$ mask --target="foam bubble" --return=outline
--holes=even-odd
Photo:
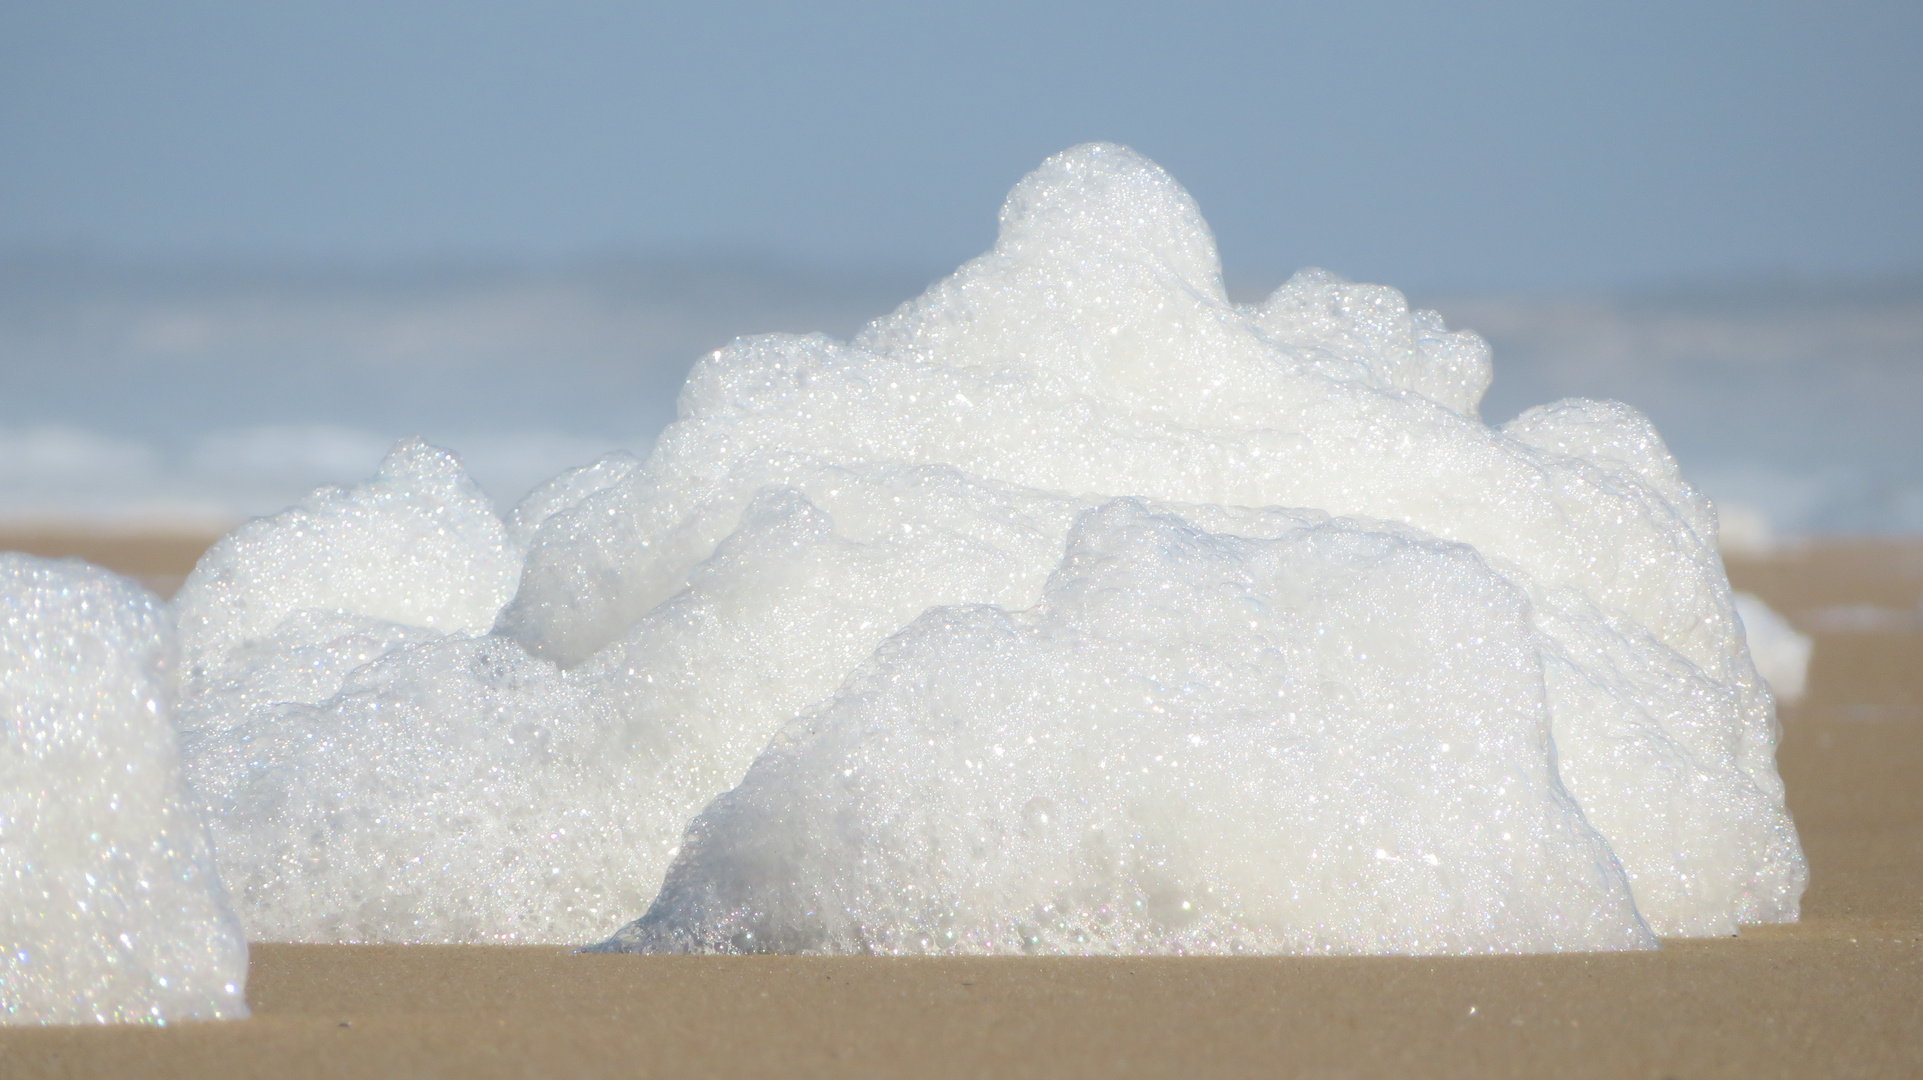
[[[244,1017],[247,950],[238,922],[227,906],[204,828],[182,780],[171,715],[174,653],[172,629],[158,600],[135,584],[84,564],[0,553],[0,881],[0,1023],[162,1022]]]

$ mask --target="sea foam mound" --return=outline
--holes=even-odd
[[[0,1024],[147,1022],[245,1017],[247,946],[221,887],[205,829],[183,784],[172,718],[174,635],[161,603],[136,584],[83,564],[0,553],[0,853]]]
[[[1618,863],[1558,782],[1551,752],[1539,639],[1525,597],[1466,548],[1395,529],[1274,512],[1190,511],[1223,534],[1128,499],[1083,513],[1038,607],[1018,614],[987,605],[935,608],[885,645],[825,707],[793,721],[737,787],[702,814],[653,909],[611,944],[640,951],[975,952],[1441,952],[1651,948]]]
[[[789,334],[743,339],[696,364],[673,423],[644,462],[618,455],[556,479],[492,527],[448,460],[403,447],[371,488],[329,496],[379,513],[297,511],[214,553],[183,592],[193,776],[213,807],[223,866],[252,929],[310,940],[592,940],[616,911],[647,913],[608,947],[655,948],[1452,951],[1626,947],[1794,917],[1807,873],[1774,767],[1774,708],[1744,649],[1714,541],[1715,519],[1641,415],[1614,403],[1564,400],[1492,430],[1476,414],[1491,368],[1484,344],[1384,289],[1308,270],[1256,307],[1227,301],[1210,233],[1189,196],[1157,166],[1121,147],[1089,144],[1052,158],[1011,192],[995,248],[848,342]],[[313,583],[304,546],[321,527],[351,535],[379,587],[355,593]],[[410,556],[422,537],[452,545],[431,560]]]

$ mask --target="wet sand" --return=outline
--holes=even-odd
[[[1923,637],[1914,614],[1923,589],[1923,544],[1831,543],[1764,561],[1731,562],[1731,578],[1817,634],[1809,700],[1784,712],[1780,764],[1813,871],[1802,922],[1715,940],[1668,941],[1659,953],[1465,958],[1038,959],[710,958],[579,955],[542,947],[253,946],[249,991],[254,1020],[153,1029],[16,1029],[0,1032],[0,1077],[697,1077],[762,1076],[1072,1077],[1076,1076],[1867,1077],[1923,1075]],[[139,574],[185,574],[154,552],[99,548],[100,562]]]

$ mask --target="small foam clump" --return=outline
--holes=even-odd
[[[146,1022],[245,1017],[247,949],[238,921],[227,905],[203,824],[183,782],[171,716],[173,694],[174,632],[162,604],[134,583],[80,563],[0,553],[0,853],[0,1024]]]
[[[463,475],[454,456],[411,439],[395,448],[372,480],[354,490],[322,489],[283,513],[248,523],[217,543],[202,559],[176,599],[183,648],[188,659],[184,688],[187,701],[201,705],[200,717],[237,715],[234,710],[204,708],[206,696],[274,661],[270,655],[315,632],[292,636],[279,632],[286,620],[302,612],[345,611],[386,626],[408,626],[438,633],[483,633],[517,584],[521,553],[509,540],[489,500]]]
[[[1813,650],[1813,638],[1797,631],[1783,616],[1754,594],[1738,591],[1734,596],[1734,602],[1744,633],[1745,642],[1759,675],[1779,702],[1793,703],[1802,699],[1806,692],[1808,672]]]
[[[632,853],[642,847],[623,788],[654,792],[647,754],[582,699],[564,672],[486,631],[515,588],[523,552],[515,537],[547,498],[565,502],[575,474],[546,486],[505,524],[450,454],[410,440],[394,448],[371,481],[352,490],[325,489],[280,515],[253,521],[209,550],[176,598],[183,636],[186,696],[180,717],[191,777],[207,807],[224,875],[252,939],[309,941],[542,941],[586,938],[620,906],[646,901]],[[577,474],[594,475],[622,465],[613,460]]]
[[[1491,372],[1487,347],[1388,290],[1305,270],[1260,306],[1228,302],[1207,224],[1168,174],[1124,148],[1091,144],[1054,157],[1010,193],[996,247],[845,344],[818,335],[745,338],[695,365],[672,424],[645,461],[617,455],[558,478],[494,524],[449,460],[403,446],[370,487],[265,523],[212,554],[183,591],[191,773],[212,807],[224,870],[253,932],[302,940],[590,940],[645,909],[609,948],[930,951],[1475,951],[1629,947],[1794,917],[1807,873],[1775,770],[1773,706],[1744,648],[1714,539],[1715,519],[1643,416],[1616,403],[1564,400],[1492,429],[1475,414]],[[367,589],[315,585],[314,552],[350,543]]]

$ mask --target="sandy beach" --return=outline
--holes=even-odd
[[[0,525],[0,551],[17,551],[48,558],[79,558],[135,579],[165,598],[175,594],[205,549],[219,538],[218,534],[191,530],[145,531],[134,528],[106,528],[92,529],[66,525]]]
[[[576,955],[560,948],[253,945],[248,993],[254,1020],[165,1028],[9,1029],[0,1034],[0,1077],[159,1077],[926,1076],[1280,1076],[1863,1077],[1923,1075],[1923,757],[1923,544],[1839,540],[1729,566],[1734,585],[1755,592],[1817,639],[1807,700],[1784,711],[1780,766],[1813,871],[1800,922],[1716,940],[1668,941],[1658,953],[1459,958],[1041,959],[710,958]],[[0,533],[0,548],[81,555],[171,592],[208,538],[41,532]]]

